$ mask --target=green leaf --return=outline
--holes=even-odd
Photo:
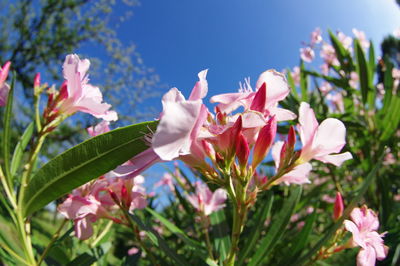
[[[230,237],[228,230],[229,227],[226,221],[224,210],[223,209],[218,211],[214,212],[210,215],[210,220],[211,222],[214,241],[214,246],[216,250],[219,255],[219,261],[224,261],[226,258],[229,252],[231,246],[231,242]]]
[[[174,185],[176,197],[177,197],[179,202],[187,213],[190,215],[193,215],[193,211],[192,210],[189,206],[188,202],[187,201],[181,194],[177,186],[175,185]]]
[[[8,95],[7,101],[4,114],[4,122],[2,146],[3,146],[3,153],[5,174],[8,181],[9,185],[11,185],[12,175],[11,177],[10,170],[10,153],[11,131],[11,123],[12,117],[13,101],[13,97],[16,78],[16,75],[14,71],[10,89]]]
[[[357,65],[356,67],[360,82],[360,86],[362,99],[363,103],[366,104],[368,100],[368,94],[370,90],[369,85],[369,71],[367,63],[364,52],[361,46],[358,41],[359,40],[354,39],[355,49],[355,53],[357,61]],[[369,106],[370,109],[374,106]]]
[[[372,41],[370,41],[369,54],[368,66],[369,72],[369,87],[372,88],[373,88],[374,84],[374,76],[376,68],[376,62],[374,46]]]
[[[333,47],[334,47],[338,60],[340,63],[340,64],[343,69],[347,70],[347,72],[351,71],[350,67],[352,64],[352,60],[349,52],[343,45],[339,40],[335,34],[333,34],[329,29],[329,36]]]
[[[299,97],[298,94],[297,89],[293,78],[291,72],[291,70],[289,69],[287,69],[287,80],[292,92],[292,94],[297,101]]]
[[[23,214],[27,216],[74,189],[110,171],[148,148],[144,140],[144,136],[155,130],[157,122],[146,122],[117,129],[92,138],[68,150],[54,158],[40,169],[32,179],[29,184],[23,198]]]
[[[159,234],[153,229],[149,226],[144,224],[138,216],[134,215],[130,215],[130,216],[134,222],[138,225],[141,230],[144,231],[150,240],[155,246],[160,248],[166,255],[177,263],[177,265],[189,265],[182,256],[178,255],[176,252],[169,248],[169,246]]]
[[[300,79],[301,97],[301,101],[308,102],[308,75],[305,69],[304,63],[305,62],[301,61],[300,68]]]
[[[96,257],[92,256],[87,253],[83,253],[67,264],[67,266],[86,266],[91,265],[97,261]]]
[[[10,172],[11,170],[11,174],[13,177],[16,173],[21,162],[24,151],[30,140],[34,131],[34,124],[32,121],[25,130],[19,141],[15,147],[11,163]]]
[[[296,205],[300,198],[302,190],[302,186],[298,186],[291,189],[291,194],[289,198],[285,200],[280,212],[273,220],[268,231],[265,236],[261,241],[258,250],[252,258],[248,265],[250,266],[261,265],[262,261],[268,256],[285,232],[285,230],[295,209]]]
[[[380,137],[380,141],[385,141],[389,139],[395,132],[398,128],[400,121],[400,97],[396,95],[395,95],[393,96],[392,96],[390,104],[384,117],[382,125],[383,131]]]
[[[189,246],[196,251],[194,254],[204,259],[206,259],[208,255],[207,252],[202,245],[198,242],[190,238],[180,229],[161,215],[153,210],[149,208],[144,209],[150,213],[153,217],[157,219],[170,231],[181,239]]]
[[[310,215],[307,218],[304,226],[300,232],[293,240],[291,243],[290,250],[290,254],[288,251],[288,256],[283,258],[283,260],[277,265],[290,265],[292,261],[293,261],[300,255],[302,250],[303,250],[307,243],[308,238],[312,231],[314,223],[317,217],[317,210],[318,208],[316,207],[314,212]]]
[[[374,179],[376,175],[376,173],[380,167],[384,154],[382,154],[376,165],[368,175],[365,180],[361,187],[358,191],[357,195],[351,201],[344,211],[342,217],[339,218],[337,222],[336,222],[328,229],[323,237],[304,255],[297,260],[293,265],[302,265],[310,258],[318,252],[318,250],[322,247],[330,240],[337,230],[341,227],[343,222],[350,214],[354,207],[356,207],[360,201],[362,197]]]
[[[254,219],[254,226],[250,229],[250,234],[247,238],[247,240],[244,245],[243,248],[240,253],[239,258],[238,265],[242,265],[243,264],[245,259],[249,256],[250,252],[253,251],[258,240],[265,222],[270,213],[273,202],[273,195],[272,191],[268,191],[267,199],[265,200],[265,204],[262,205],[262,208],[258,209]]]

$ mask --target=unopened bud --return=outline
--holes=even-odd
[[[64,82],[61,87],[60,90],[58,97],[59,100],[63,100],[67,98],[68,96],[67,84],[68,83]]]
[[[10,61],[9,61],[4,64],[3,68],[0,68],[0,85],[2,85],[5,81],[7,78],[9,71],[9,70],[11,63]]]
[[[236,149],[236,155],[238,159],[239,164],[241,169],[243,169],[246,167],[250,151],[248,143],[246,139],[242,133],[240,133],[237,138]]]
[[[110,189],[108,189],[108,192],[110,196],[113,200],[115,203],[119,205],[120,202],[118,197],[115,192]]]
[[[254,147],[253,158],[252,166],[254,170],[258,164],[261,163],[264,158],[268,153],[274,140],[276,134],[277,128],[277,124],[275,116],[273,116],[268,122],[260,131]]]
[[[334,206],[334,212],[333,216],[334,220],[338,220],[343,214],[344,206],[343,200],[340,192],[337,192],[336,195]]]
[[[34,82],[34,87],[36,91],[40,86],[41,80],[41,78],[40,73],[38,73],[35,75]]]
[[[251,104],[250,109],[251,110],[257,111],[263,113],[265,108],[266,102],[266,93],[267,95],[266,88],[266,83],[264,82],[258,90],[255,95]]]
[[[291,148],[289,149],[294,150],[294,148],[296,141],[296,134],[293,126],[291,126],[289,130],[288,139],[288,148]]]

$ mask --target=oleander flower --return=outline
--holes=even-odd
[[[10,88],[8,84],[5,82],[8,76],[9,69],[11,64],[10,62],[6,62],[2,68],[0,68],[0,106],[4,106],[6,105],[9,92]]]
[[[199,182],[196,182],[196,190],[195,194],[189,195],[187,197],[188,200],[193,206],[196,210],[203,213],[207,216],[214,212],[219,210],[225,207],[225,201],[227,197],[226,191],[220,188],[213,192],[209,189],[207,185]]]

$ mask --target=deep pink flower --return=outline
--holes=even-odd
[[[226,191],[220,188],[212,192],[210,190],[207,185],[197,182],[196,185],[196,193],[191,195],[186,196],[188,200],[198,212],[203,212],[207,216],[214,212],[219,210],[225,207],[225,201],[227,197]]]
[[[88,113],[98,118],[101,118],[108,121],[113,121],[117,120],[117,115],[115,111],[109,111],[111,105],[102,102],[103,98],[99,88],[88,83],[89,79],[86,73],[90,66],[90,62],[88,59],[80,60],[77,54],[71,54],[66,57],[63,67],[63,74],[66,81],[67,91],[66,89],[67,94],[63,100],[60,109],[61,112],[67,114],[72,114],[78,111]]]
[[[314,50],[310,47],[306,47],[304,48],[300,48],[300,56],[303,61],[310,63],[312,62],[315,56],[315,54]]]
[[[351,220],[345,220],[344,223],[346,230],[352,233],[352,244],[355,246],[360,246],[361,249],[357,257],[357,266],[370,266],[375,265],[375,260],[383,260],[387,255],[388,251],[388,247],[384,245],[384,242],[382,238],[385,234],[378,234],[377,231],[379,227],[379,221],[377,216],[370,208],[369,210],[365,204],[362,208],[354,208],[350,215]]]
[[[302,164],[298,165],[293,169],[275,181],[274,184],[279,184],[283,182],[287,185],[292,184],[302,184],[311,183],[309,179],[308,178],[309,174],[312,169],[312,168],[311,164],[306,162]],[[279,169],[280,162],[281,158],[280,159],[281,152],[284,142],[282,141],[278,141],[273,145],[272,150],[272,156],[274,160],[276,168],[277,169]]]
[[[4,106],[6,105],[9,92],[10,88],[8,84],[5,82],[8,76],[9,69],[11,64],[10,62],[6,62],[2,68],[0,68],[0,106]]]
[[[331,154],[334,153],[338,153],[346,143],[345,139],[346,129],[344,125],[340,120],[332,118],[326,119],[319,125],[315,117],[314,111],[310,107],[308,103],[302,102],[300,106],[299,115],[299,122],[298,129],[303,146],[301,152],[300,161],[305,162],[309,161],[311,159],[315,159],[327,163],[331,163],[339,167],[346,160],[352,159],[352,155],[348,152],[337,154]]]

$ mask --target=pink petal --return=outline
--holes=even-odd
[[[196,83],[194,88],[193,89],[189,98],[189,100],[197,100],[202,99],[207,95],[208,89],[208,84],[206,78],[206,76],[208,71],[207,69],[198,73],[199,81]]]
[[[278,141],[274,143],[272,147],[272,151],[271,151],[273,159],[275,163],[275,167],[278,168],[280,163],[280,155],[282,148],[284,144],[284,142],[282,141]]]
[[[303,148],[309,146],[312,142],[314,138],[314,135],[318,127],[318,123],[315,117],[314,111],[311,109],[308,103],[302,102],[299,109],[299,121],[300,125],[298,128],[300,136],[301,141],[303,145]]]
[[[287,83],[286,77],[281,73],[274,70],[267,70],[260,75],[257,81],[256,86],[257,89],[261,88],[262,84],[266,82],[266,102],[268,107],[273,105],[279,101],[283,100],[290,93],[290,89]]]
[[[374,266],[376,261],[376,255],[375,251],[372,247],[368,246],[366,248],[362,248],[359,252],[357,256],[357,266]]]
[[[87,131],[89,135],[93,137],[107,132],[110,131],[109,126],[109,122],[107,121],[103,121],[95,126],[94,126],[87,128]]]
[[[276,184],[283,182],[287,185],[294,184],[303,184],[310,183],[312,182],[308,179],[309,173],[312,169],[312,165],[308,163],[304,163],[297,166],[292,170],[281,177],[277,180],[276,179]]]
[[[79,239],[84,240],[85,240],[91,237],[93,233],[93,230],[91,222],[88,218],[82,218],[84,219],[75,220],[75,224],[74,226],[75,230],[75,234]]]
[[[156,131],[152,139],[152,146],[156,154],[158,154],[161,159],[166,160],[173,160],[181,155],[190,154],[191,137],[191,133],[197,121],[202,105],[201,100],[196,101],[176,102],[164,102],[164,112]]]
[[[318,153],[314,156],[321,156],[326,155],[332,153],[338,153],[346,143],[345,139],[346,133],[346,129],[344,125],[340,120],[333,118],[328,118],[323,121],[318,128],[315,135],[315,138],[313,142],[313,148],[318,148]]]
[[[346,230],[352,233],[353,237],[353,242],[357,245],[363,248],[367,247],[366,246],[366,244],[360,231],[356,224],[351,221],[347,220],[345,220],[344,223]]]
[[[346,152],[345,153],[330,155],[319,156],[315,156],[314,158],[321,161],[325,163],[330,163],[336,165],[334,166],[339,166],[345,161],[353,158],[351,154],[352,153]]]
[[[277,107],[271,107],[268,109],[270,116],[275,116],[278,122],[279,121],[286,121],[293,120],[297,117],[296,114],[295,114],[289,110]]]
[[[205,207],[205,215],[208,215],[225,207],[225,204],[224,204],[227,198],[227,194],[226,194],[225,190],[220,188],[213,192],[211,199],[207,205]]]
[[[124,177],[122,176],[129,177],[134,177],[141,173],[148,168],[154,164],[158,162],[161,162],[161,160],[157,154],[155,153],[153,149],[150,148],[130,159],[128,164],[119,166],[114,170],[110,172],[111,176]]]

